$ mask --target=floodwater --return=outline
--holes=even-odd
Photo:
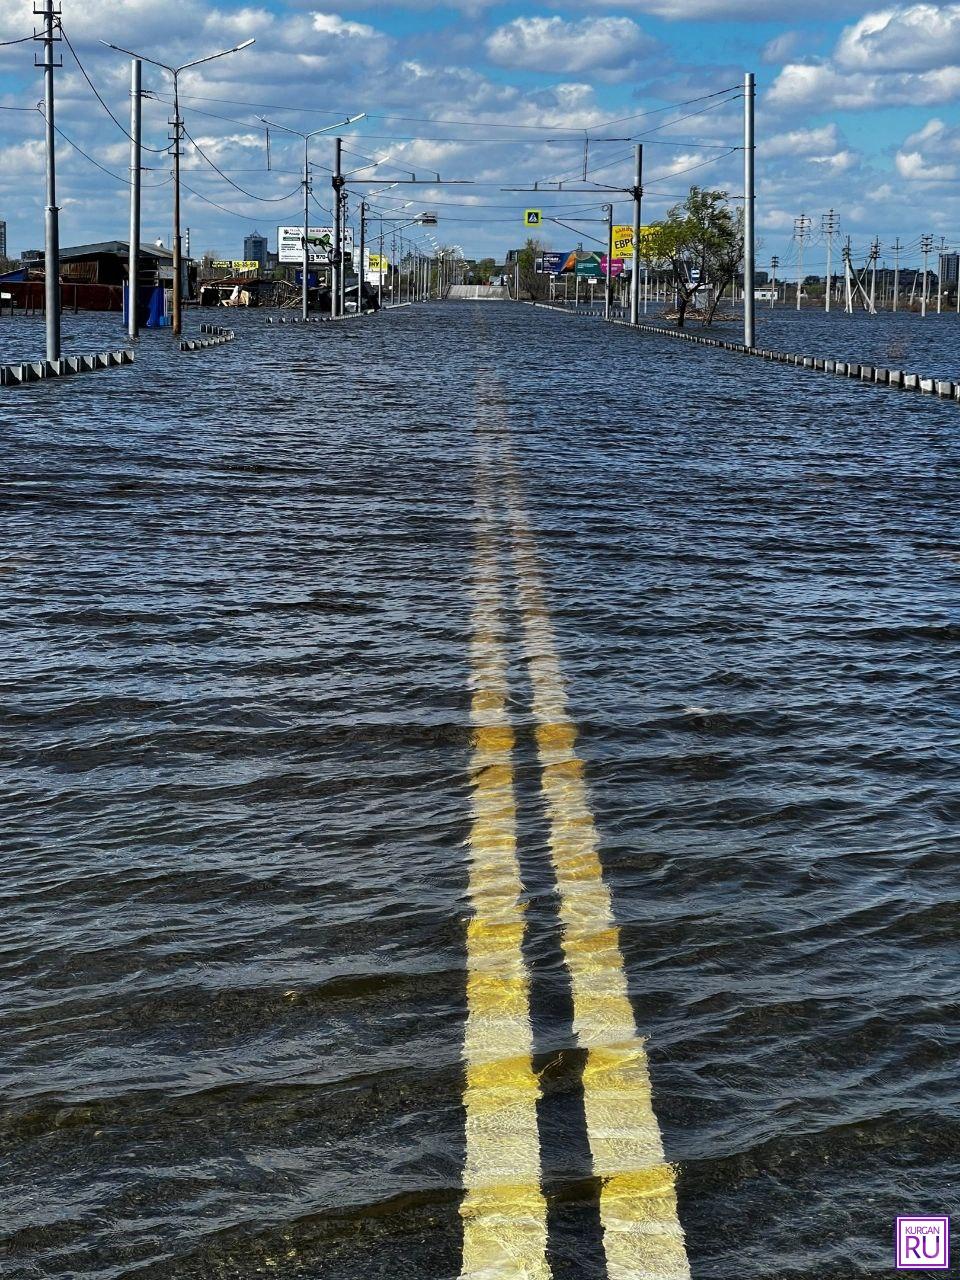
[[[0,896],[0,1271],[6,1280],[206,1280],[260,1276],[456,1280],[461,1268],[473,784],[477,542],[483,467],[491,502],[520,501],[530,524],[637,1028],[645,1040],[656,1111],[694,1280],[833,1280],[890,1274],[895,1215],[957,1210],[960,1137],[958,957],[960,409],[946,404],[525,307],[462,303],[411,308],[339,324],[276,328],[255,313],[237,318],[235,344],[180,356],[165,333],[144,335],[135,366],[7,392],[2,399],[3,795]],[[570,996],[522,624],[501,542],[502,614],[534,1046],[541,1057],[571,1053]],[[573,1070],[545,1075],[541,1154],[555,1280],[606,1276],[597,1183],[584,1163],[582,1081]],[[64,317],[79,350],[96,350],[114,318]],[[5,358],[36,354],[19,348],[2,320]]]

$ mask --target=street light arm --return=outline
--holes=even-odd
[[[107,41],[100,39],[100,43],[113,50],[159,67],[175,75],[175,68],[140,53],[135,52]]]
[[[255,38],[251,37],[237,45],[227,49],[193,60],[181,65],[175,69],[175,74],[178,74],[184,70],[216,59],[234,53],[241,51],[255,43]]]

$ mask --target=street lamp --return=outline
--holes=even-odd
[[[175,117],[174,122],[175,131],[173,156],[174,160],[173,180],[174,184],[173,267],[174,280],[172,329],[175,336],[180,335],[182,328],[181,305],[181,239],[180,216],[180,148],[182,128],[179,106],[179,75],[183,71],[242,50],[252,45],[256,40],[252,37],[235,46],[188,62],[177,67],[172,67],[159,61],[104,40],[99,41],[114,50],[156,66],[170,73],[173,79]]]
[[[259,117],[266,126],[288,132],[303,139],[304,145],[303,177],[302,182],[304,198],[304,218],[302,242],[302,317],[305,321],[308,316],[309,216],[309,198],[311,187],[308,150],[309,140],[330,130],[351,124],[362,118],[365,112],[346,120],[305,133],[280,123],[273,122],[264,117]]]

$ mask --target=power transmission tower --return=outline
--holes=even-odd
[[[802,214],[794,220],[794,237],[798,243],[797,289],[796,308],[799,312],[801,305],[803,274],[803,259],[804,243],[810,232],[812,221],[808,216]]]
[[[928,256],[933,247],[933,236],[928,234],[922,236],[920,245],[923,256],[923,271],[921,305],[921,314],[925,317],[927,313],[928,267]]]
[[[827,237],[827,285],[825,299],[825,309],[828,313],[831,309],[832,279],[832,260],[833,238],[837,230],[839,219],[832,207],[827,213],[821,216],[821,225],[822,233]]]

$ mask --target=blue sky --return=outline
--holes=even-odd
[[[253,36],[256,45],[184,78],[184,113],[190,138],[185,159],[185,211],[193,251],[240,257],[244,234],[257,227],[275,243],[277,225],[298,222],[300,145],[273,131],[268,172],[263,114],[307,130],[365,110],[367,117],[344,132],[356,201],[365,192],[387,226],[429,207],[439,213],[438,240],[498,258],[525,238],[520,211],[533,203],[571,228],[547,221],[542,238],[555,249],[590,243],[607,196],[598,186],[629,184],[632,139],[645,148],[645,222],[660,216],[694,182],[742,192],[740,80],[748,68],[757,74],[759,265],[776,252],[787,268],[795,261],[794,219],[803,212],[814,220],[804,260],[814,270],[826,260],[819,215],[833,207],[857,258],[877,235],[886,254],[896,238],[911,247],[927,232],[955,247],[960,243],[957,191],[960,180],[960,4],[852,5],[840,0],[810,0],[802,6],[777,0],[585,0],[574,4],[360,3],[345,7],[294,0],[241,3],[177,0],[175,26],[158,0],[62,0],[64,29],[93,82],[120,121],[127,121],[128,63],[98,43],[100,36],[176,63]],[[57,87],[62,241],[67,244],[125,235],[127,141],[84,81],[68,47]],[[0,111],[5,163],[0,178],[0,207],[14,252],[42,243],[42,122],[35,111]],[[146,68],[145,136],[159,150],[145,157],[144,238],[170,240],[165,77]],[[42,93],[30,43],[0,48],[0,107],[32,107]],[[577,173],[586,136],[590,136],[590,191],[531,195],[501,189]],[[3,0],[0,42],[33,30],[33,0]],[[321,136],[312,145],[317,204],[328,205],[332,142]],[[471,186],[389,186],[410,171],[473,181]],[[618,219],[630,220],[626,200],[617,203]]]

